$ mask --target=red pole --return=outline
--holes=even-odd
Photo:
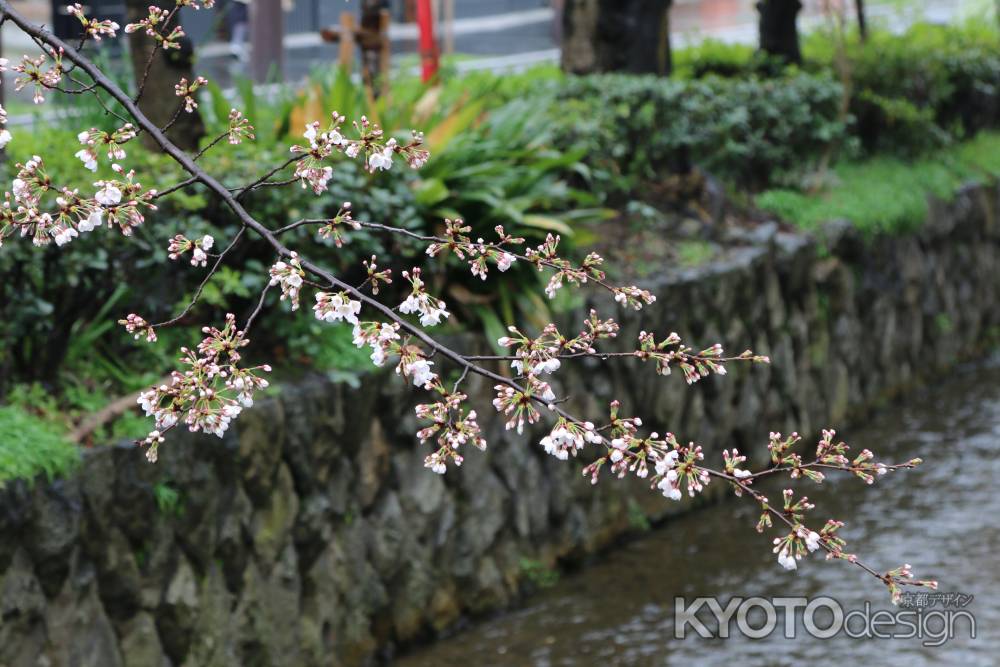
[[[438,51],[434,36],[434,28],[433,15],[431,7],[431,0],[417,0],[417,21],[419,29],[419,48],[422,65],[422,81],[427,82],[435,75],[438,69]]]

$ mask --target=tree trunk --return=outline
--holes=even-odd
[[[855,0],[855,6],[860,38],[862,42],[867,41],[867,24],[866,20],[864,0]]]
[[[669,10],[673,0],[565,0],[563,14],[562,66],[565,71],[576,74],[615,71],[668,75],[671,69],[669,33]]]
[[[797,26],[797,16],[802,7],[800,0],[761,0],[756,4],[759,12],[759,44],[760,50],[769,55],[788,63],[801,63],[801,56]]]
[[[137,88],[145,83],[138,105],[141,111],[161,128],[169,123],[183,103],[183,99],[175,95],[174,87],[183,77],[192,82],[195,76],[193,71],[194,53],[192,44],[186,36],[181,41],[181,48],[166,52],[162,49],[154,49],[155,41],[140,30],[129,35],[129,48]],[[198,109],[191,113],[182,112],[167,134],[174,143],[186,150],[196,150],[206,130]],[[139,21],[148,15],[149,0],[127,0],[127,18],[130,23]],[[146,145],[152,140],[144,132],[142,138]]]

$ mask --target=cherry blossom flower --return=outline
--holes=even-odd
[[[442,318],[447,319],[450,315],[446,308],[446,304],[441,300],[428,294],[424,288],[424,284],[420,277],[422,271],[418,268],[414,268],[411,272],[405,271],[401,274],[411,283],[412,291],[400,305],[398,310],[405,314],[419,314],[421,326],[434,326],[440,324]]]
[[[99,204],[106,207],[111,207],[121,202],[122,198],[122,192],[113,182],[98,181],[94,185],[99,188],[94,197]]]
[[[797,569],[796,559],[790,553],[790,548],[786,547],[778,550],[778,562],[785,570],[793,570]]]
[[[12,139],[12,135],[6,127],[2,127],[0,130],[0,150],[6,147]],[[1,104],[0,106],[0,126],[5,126],[7,122],[7,113]]]
[[[588,442],[600,442],[601,438],[593,429],[593,424],[581,425],[570,423],[561,418],[550,433],[541,439],[540,443],[546,452],[560,460],[566,460],[571,456],[576,456]]]
[[[387,170],[391,168],[392,164],[392,160],[393,148],[395,144],[395,140],[390,140],[391,145],[388,145],[383,149],[370,155],[368,159],[368,166],[370,171],[374,172],[378,170]]]
[[[499,271],[506,272],[516,261],[516,257],[512,254],[508,252],[501,252],[497,261],[497,267]]]
[[[437,376],[429,368],[434,364],[424,359],[417,359],[405,367],[404,374],[412,377],[414,385],[419,386],[427,387],[433,383]]]
[[[89,232],[102,225],[103,219],[103,213],[100,208],[96,208],[85,218],[81,219],[77,227],[80,232]]]
[[[400,337],[398,333],[399,323],[387,323],[369,322],[355,325],[353,332],[353,342],[359,348],[369,345],[372,349],[371,360],[375,366],[382,366],[388,357],[399,352],[399,343]]]
[[[317,302],[314,308],[316,318],[322,321],[333,323],[341,320],[355,325],[359,325],[358,315],[361,309],[361,301],[351,300],[346,292],[331,294],[323,292],[318,292],[315,297]]]

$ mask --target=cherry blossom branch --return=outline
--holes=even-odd
[[[279,234],[314,221],[300,221],[272,231],[245,210],[240,199],[260,187],[277,187],[299,181],[322,194],[333,170],[323,162],[337,152],[352,158],[364,154],[368,170],[389,169],[398,154],[416,169],[428,159],[418,132],[408,144],[400,144],[363,117],[355,126],[360,138],[347,140],[339,129],[345,119],[334,112],[331,127],[322,133],[317,122],[306,127],[307,147],[292,146],[293,157],[245,187],[230,190],[196,163],[221,137],[193,157],[174,145],[129,96],[78,51],[14,11],[7,0],[0,0],[1,20],[9,20],[47,48],[56,64],[43,72],[44,57],[22,60],[18,85],[34,84],[37,102],[45,89],[57,89],[65,60],[88,75],[95,84],[91,92],[106,91],[136,123],[113,133],[89,131],[79,135],[86,148],[78,154],[88,168],[96,168],[96,145],[109,146],[109,158],[125,157],[119,145],[143,131],[191,177],[166,192],[199,183],[215,194],[240,221],[241,230],[214,263],[189,304],[175,319],[153,326],[134,313],[120,322],[133,335],[155,341],[155,328],[180,322],[199,300],[202,290],[247,229],[267,242],[278,258],[243,330],[237,328],[234,314],[227,315],[223,328],[203,327],[205,337],[195,350],[181,348],[185,372],[174,371],[170,380],[139,395],[139,403],[157,423],[145,441],[148,459],[155,460],[163,435],[184,419],[190,429],[222,434],[241,410],[252,405],[254,392],[267,386],[268,365],[242,368],[240,350],[249,343],[246,333],[264,307],[270,286],[280,286],[281,297],[297,310],[302,285],[339,292],[317,292],[314,312],[321,321],[353,323],[356,345],[372,347],[372,361],[381,366],[387,357],[399,358],[395,371],[439,399],[417,407],[417,417],[431,423],[417,434],[421,442],[434,438],[440,447],[425,459],[426,466],[442,474],[449,463],[462,464],[461,444],[485,448],[475,411],[462,408],[467,397],[457,391],[469,372],[496,382],[494,407],[517,432],[541,419],[540,406],[556,418],[556,424],[540,443],[547,453],[564,460],[593,444],[606,452],[583,470],[595,483],[604,465],[621,478],[629,471],[644,479],[653,471],[651,483],[670,499],[680,500],[682,484],[693,497],[713,478],[726,480],[761,504],[764,511],[757,530],[770,527],[773,515],[792,530],[774,543],[779,563],[789,570],[805,554],[822,546],[832,557],[848,559],[887,584],[895,600],[900,585],[937,585],[928,581],[913,581],[908,565],[882,574],[842,552],[844,541],[835,534],[842,523],[830,520],[819,533],[805,528],[802,517],[814,506],[786,489],[780,512],[751,486],[754,478],[780,472],[822,481],[822,468],[849,472],[871,483],[877,475],[918,464],[917,460],[890,466],[874,462],[870,451],[848,461],[845,444],[832,442],[832,431],[825,432],[814,461],[806,463],[790,449],[798,439],[771,434],[772,468],[755,474],[735,467],[747,457],[724,450],[724,470],[705,467],[701,446],[680,444],[673,435],[639,437],[640,418],[619,417],[619,404],[612,401],[608,423],[598,427],[567,412],[543,376],[559,370],[561,358],[630,356],[655,361],[657,373],[668,374],[672,366],[680,367],[689,385],[711,374],[725,374],[726,361],[767,362],[749,352],[725,358],[718,344],[694,354],[674,333],[661,340],[643,331],[635,351],[598,353],[593,345],[618,334],[618,324],[591,311],[583,331],[569,339],[550,323],[534,338],[513,328],[497,343],[517,351],[512,355],[466,356],[439,342],[424,329],[448,317],[444,302],[427,293],[418,268],[401,273],[413,288],[404,302],[393,308],[377,299],[379,284],[391,282],[390,272],[366,261],[368,277],[355,287],[281,243]],[[550,299],[565,281],[577,286],[590,282],[610,291],[621,305],[639,309],[656,298],[638,287],[616,287],[605,281],[602,258],[593,253],[577,265],[557,255],[559,238],[550,235],[537,248],[514,254],[509,247],[523,243],[497,226],[498,242],[472,241],[462,220],[446,221],[446,236],[427,236],[381,224],[352,221],[347,203],[319,232],[339,242],[339,225],[402,234],[430,244],[426,253],[432,257],[447,249],[469,262],[473,274],[485,279],[490,262],[503,272],[517,260],[554,271],[545,290]],[[100,224],[102,214],[115,217],[126,235],[143,220],[138,206],[149,206],[163,193],[144,191],[117,163],[112,166],[125,180],[101,181],[93,202],[63,188],[56,221],[36,209],[44,193],[55,190],[39,157],[19,166],[13,197],[31,205],[27,212],[4,210],[0,237],[17,227],[43,245],[50,234],[60,245]],[[167,49],[180,28],[161,34],[180,6],[197,5],[198,0],[179,0],[171,13],[151,6],[148,18],[136,25]],[[206,266],[212,237],[191,240],[179,235],[170,244],[172,259],[190,251],[192,265]],[[462,370],[450,392],[431,367],[439,356]],[[234,144],[253,130],[234,109],[227,135]],[[523,381],[507,377],[481,365],[479,361],[509,361]],[[190,106],[198,84],[181,81],[176,90]],[[271,176],[295,164],[293,179],[271,182]],[[361,322],[357,315],[363,307],[386,320]],[[418,316],[420,327],[404,316]],[[107,25],[92,29],[115,32]]]
[[[446,221],[447,237],[421,234],[405,229],[377,223],[354,220],[342,211],[334,219],[303,219],[280,228],[273,233],[277,236],[302,226],[322,224],[335,229],[342,224],[357,229],[364,228],[402,236],[430,244],[427,253],[433,257],[444,250],[450,250],[463,260],[468,255],[473,275],[486,279],[487,259],[493,259],[502,273],[514,262],[518,260],[533,264],[540,269],[544,267],[556,271],[545,291],[551,296],[558,290],[564,277],[573,283],[593,282],[613,294],[619,303],[639,309],[642,305],[652,303],[656,298],[647,291],[634,286],[616,286],[606,281],[604,272],[599,268],[603,263],[603,259],[595,253],[590,253],[581,265],[575,265],[557,256],[555,250],[560,240],[559,236],[548,235],[545,242],[536,250],[521,254],[511,250],[511,246],[523,244],[525,239],[508,236],[501,225],[494,228],[500,238],[500,243],[486,242],[481,238],[476,241],[465,235],[472,228],[466,227],[461,219]]]

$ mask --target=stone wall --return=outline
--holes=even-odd
[[[356,387],[316,379],[295,383],[243,415],[224,440],[183,435],[167,442],[154,466],[128,445],[89,449],[78,475],[50,483],[12,483],[0,492],[0,666],[354,665],[388,654],[392,646],[432,636],[466,617],[505,606],[555,562],[592,554],[644,522],[684,508],[637,485],[607,480],[594,488],[579,475],[580,463],[562,463],[544,455],[535,438],[507,438],[496,421],[486,422],[488,453],[467,452],[465,466],[441,478],[421,467],[426,450],[415,443],[414,398],[393,378],[373,374]],[[679,377],[662,378],[630,361],[622,364],[583,363],[572,373],[575,409],[597,409],[612,396],[622,397],[630,413],[646,416],[648,426],[704,442],[712,458],[722,446],[737,445],[763,459],[768,430],[811,432],[847,421],[935,370],[946,368],[996,336],[1000,322],[1000,188],[970,186],[948,204],[937,204],[921,233],[902,238],[862,240],[845,225],[829,225],[822,244],[765,225],[736,237],[721,258],[702,267],[668,272],[656,280],[656,306],[626,319],[620,339],[633,341],[639,330],[677,331],[693,342],[724,342],[729,350],[751,349],[772,356],[773,366],[742,369],[687,389]],[[470,393],[488,405],[489,384],[470,380]]]

